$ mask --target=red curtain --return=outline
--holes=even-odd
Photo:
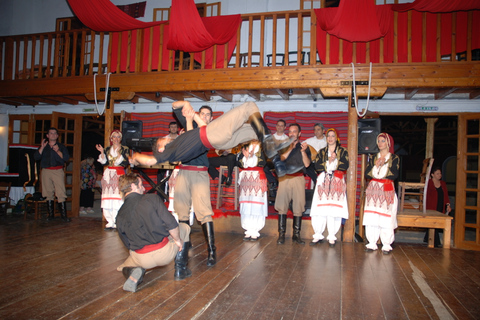
[[[352,41],[356,42],[356,63],[365,63],[369,61],[376,63],[380,62],[380,40],[369,41],[370,47],[368,51],[364,41],[367,37],[359,32],[356,38],[344,39],[330,34],[329,64],[340,64],[339,52],[341,47],[343,54],[341,63],[348,64],[352,62],[353,45]],[[423,13],[415,10],[411,10],[412,28],[411,39],[408,34],[408,12],[398,12],[397,19],[398,23],[397,46],[399,62],[408,62],[408,44],[411,40],[412,57],[412,62],[422,62],[422,45]],[[440,36],[441,50],[441,55],[449,55],[452,47],[452,13],[426,13],[426,61],[431,62],[436,61],[437,25],[437,15],[441,16],[441,32]],[[392,5],[378,5],[376,9],[376,16],[378,20],[380,31],[385,33],[383,40],[383,62],[392,64],[394,57],[394,51],[393,16]],[[317,48],[321,61],[326,62],[327,28],[331,26],[333,19],[338,14],[334,12],[340,8],[315,9],[317,17]],[[467,43],[468,15],[467,11],[458,11],[456,21],[456,52],[465,52]],[[474,10],[473,15],[473,30],[480,30],[480,11]],[[480,34],[473,32],[472,49],[480,49]],[[320,20],[326,18],[327,22]],[[366,59],[369,54],[369,60]],[[456,1],[461,4],[460,0]]]
[[[459,11],[466,11],[471,10],[480,9],[480,0],[434,0],[436,1],[428,0],[416,0],[415,2],[411,3],[393,5],[393,11],[402,11],[415,10],[424,12],[437,13],[445,13]]]
[[[382,25],[380,25],[380,19],[390,19],[390,16],[383,13],[378,14],[378,9],[371,0],[342,0],[338,8],[328,8],[315,10],[320,28],[330,34],[342,39],[349,41],[371,41],[380,38],[386,34],[391,21],[381,21]]]
[[[75,14],[82,22],[85,25],[91,29],[97,31],[122,31],[142,28],[146,28],[151,26],[158,25],[166,22],[142,22],[130,16],[121,10],[108,0],[68,0],[69,5]]]

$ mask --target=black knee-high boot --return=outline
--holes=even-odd
[[[262,144],[263,149],[267,157],[271,159],[277,154],[277,151],[282,149],[289,145],[292,142],[289,140],[277,145],[268,127],[264,121],[260,113],[255,113],[250,116],[248,121],[252,127],[256,134],[259,140]]]
[[[71,220],[71,219],[67,217],[66,203],[65,201],[63,202],[59,202],[58,205],[59,210],[61,214],[61,219],[65,222],[70,222]]]
[[[179,223],[183,223],[189,226],[190,228],[190,221],[188,220],[179,220]],[[190,249],[192,247],[191,240],[185,243],[188,243],[188,248]]]
[[[213,222],[207,222],[203,224],[202,223],[202,227],[207,244],[207,249],[208,255],[207,262],[207,266],[214,266],[216,263],[216,253],[215,240],[214,233]]]
[[[278,228],[279,236],[277,240],[277,244],[284,244],[285,242],[286,224],[287,219],[287,215],[285,214],[279,214],[278,217]]]
[[[293,221],[293,234],[292,238],[293,242],[295,242],[299,244],[304,244],[306,243],[302,240],[300,235],[302,218],[301,216],[294,216]]]
[[[190,244],[189,242],[184,242],[182,249],[182,250],[177,253],[175,260],[175,267],[174,280],[182,280],[192,275],[191,270],[187,269],[188,259],[188,252]]]
[[[50,221],[54,219],[54,200],[47,200],[47,213],[48,211],[47,221]]]

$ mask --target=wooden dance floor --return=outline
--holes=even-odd
[[[453,249],[431,249],[421,245],[395,244],[392,254],[383,256],[381,252],[365,253],[363,243],[339,243],[332,249],[325,243],[315,246],[293,244],[289,238],[284,245],[276,245],[276,237],[266,236],[255,242],[244,242],[240,234],[216,233],[218,263],[210,268],[206,266],[206,246],[200,228],[193,229],[189,265],[194,275],[182,281],[173,281],[174,265],[148,270],[137,293],[123,292],[124,277],[116,268],[128,255],[116,232],[104,232],[100,221],[75,219],[69,224],[7,218],[0,225],[0,319],[256,319],[480,319],[480,253]]]

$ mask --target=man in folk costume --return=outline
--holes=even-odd
[[[346,190],[345,174],[349,166],[349,162],[348,153],[346,149],[340,146],[340,142],[337,131],[333,128],[327,130],[326,134],[327,138],[327,147],[320,150],[317,156],[315,164],[315,169],[319,173],[310,212],[312,226],[314,230],[313,240],[309,245],[315,245],[322,242],[324,238],[323,233],[326,226],[328,231],[327,239],[329,243],[330,247],[334,247],[337,239],[335,235],[339,230],[343,219],[348,219],[348,212]]]
[[[377,144],[380,151],[369,159],[366,170],[366,176],[371,179],[366,190],[366,197],[363,224],[366,228],[366,236],[369,243],[366,246],[366,251],[371,252],[377,249],[377,242],[380,237],[382,244],[382,253],[389,254],[392,249],[391,245],[394,240],[394,230],[397,226],[397,219],[396,219],[398,203],[393,182],[398,177],[399,169],[399,157],[394,154],[394,142],[392,137],[386,133],[380,133],[377,138]]]
[[[42,169],[41,174],[42,196],[46,197],[48,214],[47,221],[50,221],[54,219],[54,198],[57,197],[58,205],[61,215],[62,220],[69,223],[71,219],[67,217],[66,202],[65,174],[64,169],[64,165],[69,159],[69,153],[67,148],[58,141],[58,129],[51,127],[48,131],[46,138],[42,141],[41,145],[34,154],[35,161],[40,160],[40,164]]]
[[[193,159],[184,162],[178,166],[179,170],[175,177],[174,186],[174,211],[178,216],[179,222],[190,225],[190,213],[193,204],[195,216],[201,223],[207,245],[207,251],[208,255],[207,262],[207,266],[212,266],[216,264],[216,252],[213,221],[212,217],[214,213],[211,206],[210,195],[210,181],[208,173],[209,162],[207,156],[208,150]],[[189,114],[183,116],[181,107],[173,110],[181,125],[189,131],[196,127],[207,126],[212,120],[212,109],[208,106],[202,106],[199,111],[197,121],[193,121],[195,114],[192,108]],[[188,242],[186,247],[190,246],[190,242]]]
[[[124,197],[125,201],[118,213],[117,222],[119,236],[122,241],[129,251],[129,257],[116,269],[123,272],[126,280],[122,289],[136,293],[138,285],[142,282],[146,269],[167,265],[175,258],[175,265],[174,280],[182,280],[191,276],[191,272],[188,268],[188,249],[190,226],[185,224],[178,224],[173,215],[168,212],[159,196],[152,194],[144,194],[145,189],[141,179],[137,174],[131,173],[119,177],[119,188]]]
[[[105,229],[107,231],[113,231],[116,227],[116,222],[115,222],[118,211],[122,205],[123,201],[118,188],[118,183],[119,177],[125,174],[125,169],[129,164],[128,158],[129,156],[129,148],[125,146],[121,145],[122,133],[118,130],[113,130],[110,135],[110,145],[104,149],[101,145],[97,144],[96,148],[100,153],[99,157],[97,161],[106,166],[102,179],[102,185],[101,206],[103,210],[103,214],[107,222]]]
[[[280,161],[286,168],[284,176],[279,177],[279,184],[275,204],[275,208],[278,212],[278,226],[279,236],[276,244],[284,244],[285,240],[286,225],[287,213],[289,209],[290,202],[292,202],[293,220],[293,232],[292,241],[301,244],[305,243],[301,238],[300,233],[301,229],[302,215],[305,210],[306,199],[305,198],[305,179],[303,173],[303,169],[311,164],[311,155],[308,146],[305,142],[301,143],[299,139],[301,135],[301,126],[295,123],[290,125],[289,130],[289,138],[293,141],[285,152],[281,154]],[[278,169],[278,161],[275,168]]]
[[[265,220],[268,213],[268,193],[267,180],[263,168],[266,162],[259,142],[255,140],[243,147],[238,160],[243,169],[240,173],[239,184],[240,192],[239,201],[240,205],[241,223],[243,229],[245,229],[245,235],[244,240],[256,241],[260,236],[259,232],[265,225]]]

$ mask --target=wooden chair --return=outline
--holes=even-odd
[[[405,195],[412,197],[418,197],[418,209],[425,214],[426,212],[426,201],[425,197],[429,179],[430,179],[430,174],[434,160],[433,158],[428,158],[423,161],[423,165],[422,172],[420,176],[420,182],[399,182],[399,202],[400,206],[399,211],[402,212],[406,209],[413,209],[417,208],[410,203],[405,202]]]
[[[0,206],[3,207],[3,212],[6,214],[8,207],[9,209],[10,203],[10,197],[9,197],[11,186],[11,182],[6,182],[2,181],[1,183],[0,181]]]
[[[239,173],[239,168],[235,165],[233,173],[234,175],[231,187],[234,188],[234,193],[233,195],[224,193],[224,188],[226,188],[227,187],[222,184],[222,178],[227,171],[228,170],[227,166],[220,166],[219,169],[219,173],[217,193],[217,200],[216,209],[220,208],[222,204],[222,198],[234,198],[234,209],[236,210],[238,209],[239,197],[239,187],[238,183]]]

